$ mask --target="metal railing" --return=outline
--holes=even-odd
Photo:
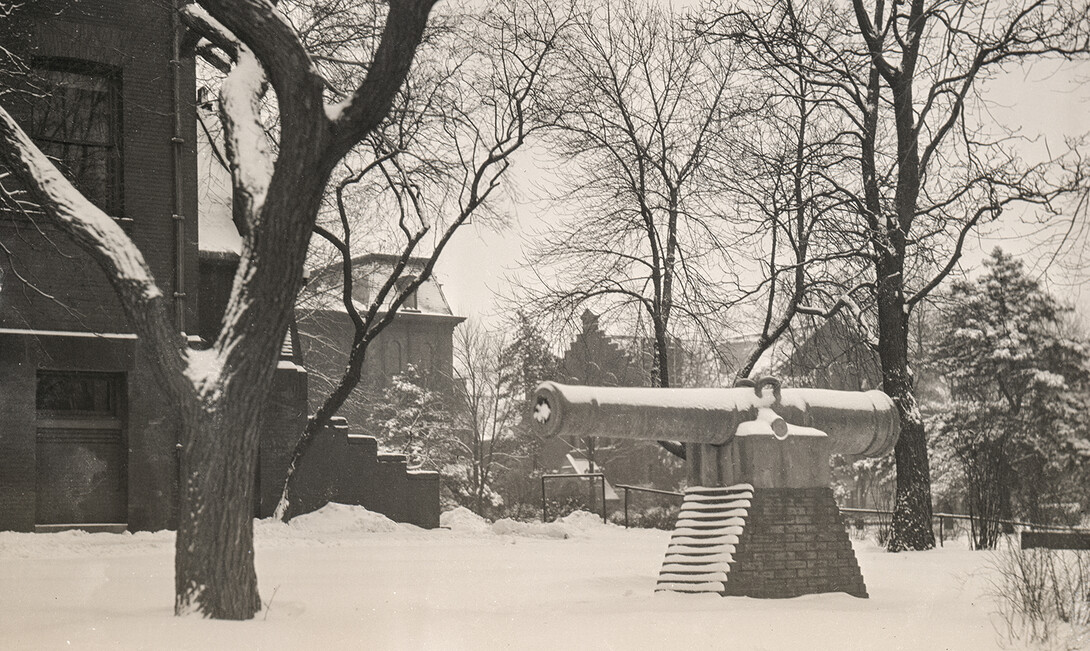
[[[944,545],[946,524],[947,520],[976,522],[981,523],[992,523],[1014,527],[1018,527],[1032,531],[1055,531],[1079,533],[1090,533],[1090,529],[1063,525],[1054,525],[1022,522],[1013,520],[993,519],[970,515],[940,512],[936,512],[931,514],[933,522],[936,518],[939,522],[939,537],[940,547]],[[870,509],[843,507],[838,507],[841,514],[873,514],[892,518],[893,511],[877,509]]]
[[[568,473],[566,474],[549,474],[541,476],[542,506],[542,522],[548,522],[547,513],[546,480],[563,479],[601,479],[601,514],[603,522],[607,522],[606,504],[605,477],[603,473]]]
[[[632,486],[628,485],[618,484],[616,487],[624,490],[624,526],[629,529],[629,492],[633,491],[672,496],[683,497],[683,493],[678,492]]]
[[[947,520],[998,524],[1033,531],[1053,531],[1090,534],[1090,528],[1022,522],[1023,521],[984,518],[965,514],[934,512],[931,520],[938,520],[940,547],[944,546]],[[601,480],[601,514],[603,521],[607,522],[605,491],[605,478],[603,473],[592,473],[582,474],[573,473],[544,475],[541,477],[542,491],[542,521],[547,522],[547,507],[546,480],[568,478]],[[630,528],[630,491],[677,497],[684,497],[684,493],[622,484],[618,484],[614,487],[624,490],[624,527]],[[870,514],[892,518],[894,511],[878,509],[845,507],[838,507],[840,514]]]

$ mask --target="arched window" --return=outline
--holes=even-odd
[[[391,377],[399,374],[403,372],[403,363],[402,348],[400,342],[396,341],[386,343],[383,368],[386,377]]]

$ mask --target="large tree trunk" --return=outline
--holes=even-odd
[[[245,410],[225,404],[220,400],[191,411],[185,422],[181,460],[182,483],[175,555],[176,615],[196,612],[209,618],[242,620],[252,618],[261,608],[254,565],[253,539],[254,489],[258,447],[257,419]]]
[[[913,383],[908,366],[908,316],[905,312],[901,264],[887,258],[878,264],[878,312],[880,339],[879,351],[883,380],[883,390],[892,398],[898,409],[901,431],[895,450],[896,472],[896,496],[888,550],[893,551],[932,549],[935,544],[931,521],[932,517],[930,474],[925,428],[915,397]]]

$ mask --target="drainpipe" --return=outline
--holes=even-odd
[[[174,232],[174,259],[173,306],[177,331],[184,336],[186,326],[185,319],[186,303],[185,280],[185,217],[183,213],[183,159],[185,140],[182,136],[181,99],[181,30],[179,16],[180,0],[174,0],[170,4],[172,38],[170,67],[171,77],[171,103],[173,123],[173,131],[171,139],[173,188],[172,193],[172,221]],[[181,515],[178,508],[183,483],[181,458],[183,449],[179,439],[174,448],[174,478],[171,525],[177,529]]]
[[[174,232],[174,313],[177,330],[184,334],[186,329],[185,316],[187,295],[185,291],[185,267],[186,247],[185,236],[186,228],[183,201],[184,182],[183,177],[183,161],[185,141],[183,137],[181,95],[181,31],[178,13],[180,9],[177,1],[171,3],[172,55],[170,63],[171,73],[173,132],[171,140],[172,148],[173,196],[172,217]]]

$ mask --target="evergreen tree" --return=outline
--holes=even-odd
[[[552,352],[539,327],[531,321],[527,315],[520,310],[516,314],[516,334],[510,344],[503,349],[503,378],[510,396],[525,403],[528,410],[536,387],[542,381],[554,379],[558,363],[558,359]]]
[[[1085,343],[1065,334],[1064,314],[1068,311],[1027,275],[1021,263],[997,248],[986,262],[987,272],[974,282],[957,281],[947,295],[949,308],[941,320],[932,364],[945,380],[949,390],[948,402],[936,419],[935,454],[949,458],[961,470],[971,513],[990,520],[1016,516],[1038,522],[1056,518],[1046,507],[1068,502],[1081,491],[1079,478],[1090,460],[1090,354]],[[1000,528],[994,523],[979,527],[974,533],[978,546],[993,547]]]
[[[493,487],[503,496],[505,506],[511,515],[520,515],[524,512],[535,512],[540,495],[540,488],[536,480],[543,470],[539,464],[543,441],[531,433],[526,419],[532,408],[532,401],[537,385],[543,381],[556,379],[558,361],[541,330],[521,309],[515,314],[514,336],[502,350],[500,367],[501,391],[517,413],[513,419],[512,438],[505,450],[509,462],[496,474]]]
[[[375,432],[380,444],[388,450],[395,451],[406,455],[410,465],[433,470],[441,470],[451,458],[455,433],[452,418],[446,408],[442,394],[429,388],[428,378],[416,366],[409,364],[404,372],[393,377],[389,386],[383,391],[381,399],[375,403],[368,419],[370,429]]]

